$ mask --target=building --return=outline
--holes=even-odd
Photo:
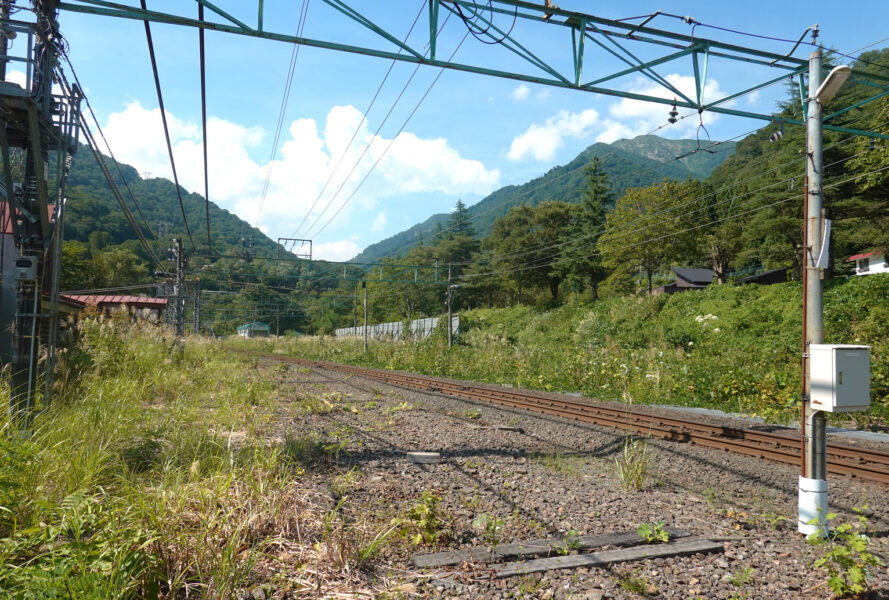
[[[257,322],[248,323],[238,327],[237,330],[239,336],[248,338],[261,337],[269,337],[271,328],[270,325],[256,321]]]
[[[716,274],[713,270],[706,268],[672,268],[671,270],[676,276],[676,281],[659,287],[652,290],[652,294],[670,294],[678,292],[696,289],[703,289],[712,283],[716,279]]]
[[[160,323],[162,315],[169,301],[165,298],[153,298],[137,296],[119,295],[81,295],[61,294],[60,299],[79,302],[89,306],[95,306],[107,314],[125,311],[135,318],[147,321],[151,323]]]
[[[870,252],[862,253],[851,256],[847,258],[847,262],[855,262],[855,275],[866,275],[889,272],[889,264],[886,255],[883,251],[876,250]]]

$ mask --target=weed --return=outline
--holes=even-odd
[[[482,513],[471,522],[474,529],[482,531],[485,542],[492,547],[496,547],[499,543],[504,524],[503,519],[487,513]]]
[[[822,537],[818,531],[808,536],[807,541],[821,551],[821,555],[814,563],[814,568],[824,568],[828,571],[827,585],[837,597],[843,597],[861,594],[867,590],[871,567],[882,566],[882,562],[877,556],[868,550],[870,540],[867,534],[867,518],[859,512],[856,521],[838,524],[827,537]],[[825,516],[828,524],[837,517],[837,513],[830,513]],[[818,524],[816,519],[811,524]]]
[[[788,518],[780,514],[774,513],[762,513],[758,516],[762,521],[766,522],[772,529],[777,530],[784,528],[791,522]]]
[[[477,420],[481,418],[481,411],[477,409],[466,409],[463,414],[464,418],[471,420]]]
[[[648,476],[650,461],[650,454],[645,441],[626,438],[620,455],[614,459],[614,470],[623,488],[627,490],[637,490],[643,486]]]
[[[738,588],[742,587],[753,580],[754,570],[752,567],[744,567],[735,572],[732,576],[728,578],[728,582]]]
[[[556,552],[562,555],[568,555],[573,551],[580,550],[582,546],[579,539],[580,532],[572,529],[567,532],[560,543],[556,544],[555,548]]]
[[[554,471],[574,477],[580,477],[582,472],[583,462],[582,458],[574,455],[567,455],[560,453],[533,454],[532,459],[546,467]]]
[[[356,466],[334,478],[331,484],[331,492],[334,498],[341,498],[354,488],[356,485],[361,473],[358,467]]]
[[[658,543],[664,543],[668,542],[670,537],[669,533],[664,527],[666,522],[663,519],[654,523],[646,523],[640,524],[637,528],[637,533],[647,544]]]
[[[424,491],[419,501],[409,508],[405,516],[401,517],[395,517],[391,520],[391,524],[401,536],[409,538],[412,544],[417,545],[423,544],[432,545],[437,543],[445,537],[443,518],[439,508],[441,497],[429,491]]]
[[[636,572],[625,572],[617,574],[617,583],[620,588],[630,593],[642,596],[651,596],[658,594],[658,589],[656,585],[648,580],[643,574]]]

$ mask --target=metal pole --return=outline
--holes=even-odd
[[[362,286],[364,290],[364,352],[367,353],[368,345],[368,329],[367,298],[367,289],[366,282],[362,282]]]
[[[799,531],[806,533],[826,529],[827,496],[826,477],[826,453],[825,416],[822,411],[813,410],[809,401],[811,394],[811,362],[809,358],[811,345],[823,343],[823,287],[821,272],[817,265],[822,243],[822,169],[823,161],[821,104],[814,94],[821,82],[822,54],[820,49],[811,53],[809,61],[809,92],[807,102],[807,133],[806,164],[807,191],[805,221],[804,262],[804,297],[805,345],[803,357],[804,361],[805,395],[803,399],[804,461],[804,472],[800,484],[800,510]],[[815,526],[805,524],[814,516],[820,522]]]
[[[448,347],[452,348],[452,303],[451,270],[451,266],[449,262],[448,269],[447,300],[448,318],[447,328],[448,330]]]

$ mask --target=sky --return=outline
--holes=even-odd
[[[272,237],[311,238],[314,258],[345,261],[367,247],[435,214],[451,211],[459,198],[470,206],[501,186],[523,183],[573,159],[586,146],[652,132],[667,138],[737,139],[767,124],[761,121],[710,113],[700,116],[680,110],[680,122],[667,126],[668,106],[469,73],[410,65],[379,58],[304,46],[298,47],[277,143],[276,134],[294,49],[290,44],[211,31],[206,34],[210,200],[234,213]],[[62,11],[59,22],[73,64],[117,159],[135,167],[145,177],[172,177],[142,22]],[[559,0],[560,7],[616,20],[650,14],[658,10],[695,19],[699,27],[661,14],[649,26],[758,49],[786,53],[793,44],[740,35],[705,26],[709,25],[795,41],[808,26],[818,23],[822,44],[848,54],[889,46],[885,24],[889,19],[889,1],[859,0],[851,11],[841,12],[834,1],[671,2],[591,2]],[[188,190],[204,195],[197,30],[188,27],[153,24],[152,33],[180,183]],[[319,0],[265,0],[264,29],[289,34],[300,32],[300,14],[304,7],[303,37],[388,50],[395,48]],[[349,0],[349,5],[419,51],[425,51],[430,29],[422,0]],[[467,34],[467,26],[454,16],[441,29],[436,55],[462,62],[538,75],[542,72],[519,62],[499,44],[483,44]],[[705,99],[716,99],[776,77],[775,71],[713,58],[709,63]],[[544,60],[563,69],[571,62],[571,40],[562,27],[518,23],[511,33]],[[769,114],[788,93],[784,81],[730,102],[735,109]],[[600,48],[590,45],[584,57],[584,81],[618,71],[624,66]],[[690,59],[657,66],[657,73],[686,94],[695,93]],[[608,83],[615,89],[671,97],[673,93],[634,73]],[[256,0],[219,0],[213,3],[251,25],[256,25]],[[197,4],[184,0],[148,0],[148,8],[194,17]],[[641,59],[657,56],[650,47],[631,46]],[[494,23],[506,31],[512,20],[500,14]],[[811,49],[801,46],[793,55],[805,59]],[[449,13],[442,9],[439,27]]]

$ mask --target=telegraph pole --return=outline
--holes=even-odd
[[[193,327],[195,335],[199,335],[200,331],[200,279],[196,278],[194,286],[194,295],[193,318]]]
[[[362,280],[362,287],[364,290],[364,353],[367,353],[368,345],[368,317],[367,310],[368,306],[367,299],[367,289],[366,282]]]
[[[184,335],[185,325],[184,315],[186,291],[185,278],[187,262],[182,245],[181,237],[172,239],[172,246],[169,250],[170,256],[168,260],[173,266],[174,270],[173,275],[173,315],[175,331],[178,336]]]
[[[451,283],[451,265],[449,262],[448,267],[447,301],[447,309],[448,313],[447,317],[448,321],[447,323],[448,335],[447,337],[448,341],[448,347],[452,348],[452,291],[453,289]]]

